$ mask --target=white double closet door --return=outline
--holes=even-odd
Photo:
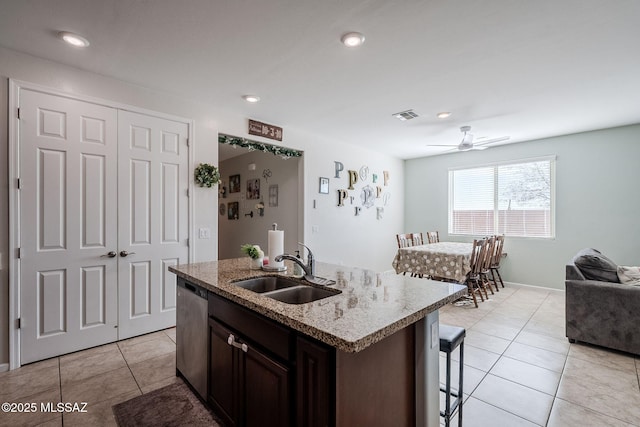
[[[22,88],[19,97],[20,250],[21,360],[23,364],[169,327],[175,325],[176,279],[166,268],[171,265],[188,262],[188,124]]]

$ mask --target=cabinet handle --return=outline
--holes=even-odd
[[[245,354],[248,350],[248,348],[247,344],[243,343],[239,343],[235,341],[235,336],[232,334],[230,334],[227,341],[229,345],[241,349]]]

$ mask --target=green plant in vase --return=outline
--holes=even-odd
[[[242,253],[243,253],[251,258],[251,269],[260,269],[263,263],[264,253],[261,249],[259,245],[245,244],[241,246]]]

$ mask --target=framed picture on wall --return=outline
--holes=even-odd
[[[319,193],[324,194],[328,194],[329,192],[329,178],[324,177],[320,177],[319,180]]]
[[[228,203],[227,212],[227,216],[229,220],[237,220],[239,217],[239,202],[230,202]]]
[[[269,207],[277,207],[278,205],[278,185],[270,185],[269,188]]]
[[[247,199],[260,199],[260,180],[258,179],[249,179],[251,180],[247,180],[247,191],[246,195]]]
[[[240,175],[238,174],[236,175],[231,175],[229,179],[229,192],[232,193],[240,192],[241,185]]]

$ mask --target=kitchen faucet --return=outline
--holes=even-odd
[[[309,247],[299,242],[297,243],[304,247],[308,250],[307,263],[308,264],[304,264],[302,260],[296,257],[289,254],[282,254],[275,257],[275,262],[280,262],[285,259],[290,260],[296,263],[301,266],[305,273],[305,276],[309,276],[312,279],[315,275],[315,262],[313,254]]]

